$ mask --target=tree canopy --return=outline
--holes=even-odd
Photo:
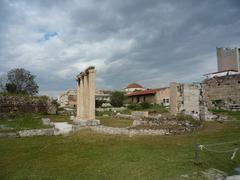
[[[5,87],[5,91],[9,93],[23,94],[34,95],[38,93],[38,88],[39,88],[36,82],[35,81],[35,76],[30,73],[30,71],[28,71],[22,68],[15,68],[17,69],[13,69],[8,72],[6,78],[6,82],[4,86],[3,84],[1,85]]]
[[[124,94],[123,93],[119,91],[116,91],[112,93],[111,97],[110,101],[111,99],[111,105],[115,107],[119,107],[123,106],[125,98]]]

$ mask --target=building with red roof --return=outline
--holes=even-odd
[[[140,91],[136,91],[126,94],[126,95],[128,98],[128,103],[146,103],[157,104],[167,106],[169,106],[170,98],[170,88],[168,87],[162,87],[164,88],[150,89]]]
[[[125,89],[124,87],[124,92],[128,94],[129,93],[131,93],[137,91],[141,91],[145,90],[144,87],[136,83],[133,83],[129,84]]]

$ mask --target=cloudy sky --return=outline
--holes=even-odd
[[[128,83],[135,82],[139,83],[146,87],[159,87],[164,86],[173,81],[186,82],[193,82],[200,81],[205,73],[216,71],[216,47],[233,47],[240,46],[240,0],[205,0],[197,1],[184,0],[178,1],[162,0],[63,0],[0,0],[0,76],[13,68],[21,67],[27,69],[37,76],[37,83],[39,84],[41,93],[56,94],[61,91],[75,87],[75,75],[88,66],[93,64],[97,69],[97,88],[118,89],[125,87]]]

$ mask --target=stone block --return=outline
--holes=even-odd
[[[148,111],[132,111],[131,114],[132,116],[141,117],[148,117]]]
[[[46,129],[40,129],[24,130],[18,132],[18,133],[20,137],[24,137],[39,136],[47,136],[54,135],[54,130],[53,128],[50,128]]]
[[[83,120],[75,119],[73,122],[73,124],[79,127],[90,126],[95,126],[100,125],[100,120]]]

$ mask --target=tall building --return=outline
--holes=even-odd
[[[240,72],[240,48],[217,48],[217,58],[218,68],[218,72],[227,71],[236,71]]]

